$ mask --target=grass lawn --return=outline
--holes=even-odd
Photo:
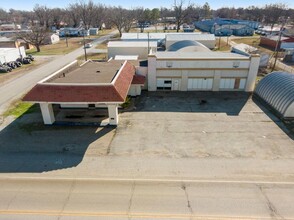
[[[6,117],[9,116],[14,116],[16,118],[20,117],[24,114],[27,114],[35,112],[39,107],[38,106],[38,105],[32,103],[22,102],[17,102],[13,104],[12,105],[12,106],[2,115]]]
[[[216,47],[215,51],[229,51],[231,50],[231,46],[227,43],[227,39],[226,37],[222,37],[220,41],[218,37],[216,40]]]
[[[95,47],[97,49],[107,49],[107,43],[110,41],[106,41],[100,44]]]
[[[36,55],[60,55],[69,53],[74,50],[78,48],[83,46],[83,39],[81,36],[80,38],[76,37],[77,38],[68,38],[68,47],[65,39],[61,39],[58,43],[50,45],[45,45],[41,46],[41,51],[39,52],[37,52],[35,48],[30,50],[27,50],[26,52],[27,54]],[[88,43],[92,41],[93,40],[87,37],[86,36],[85,43]]]
[[[243,43],[254,47],[258,47],[258,46],[260,42],[260,38],[254,38],[250,37],[248,38],[232,39],[232,41],[236,42],[238,44]]]
[[[97,53],[88,53],[87,55],[87,59],[90,60],[106,60],[107,58],[107,54]],[[78,61],[82,63],[83,62],[85,61],[84,57],[85,58],[83,54],[81,57],[80,55],[77,59]]]

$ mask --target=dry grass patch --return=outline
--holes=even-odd
[[[61,39],[58,43],[49,45],[45,45],[41,46],[41,51],[39,52],[37,52],[35,48],[30,50],[27,50],[26,52],[27,54],[36,55],[60,55],[67,54],[78,48],[83,46],[84,42],[83,38],[82,37],[76,38],[68,38],[68,44],[66,43],[66,39]],[[88,43],[92,41],[93,40],[88,38],[88,37],[86,38],[85,39],[85,43]]]

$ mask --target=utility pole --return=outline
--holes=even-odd
[[[281,26],[277,42],[276,43],[274,54],[274,63],[272,67],[272,71],[271,69],[272,72],[275,68],[278,56],[278,53],[281,39],[282,35],[282,32],[284,28],[286,21],[287,20],[283,19],[282,26]]]
[[[85,61],[87,61],[87,54],[85,44],[85,28],[83,31],[83,39],[84,49],[84,53]]]

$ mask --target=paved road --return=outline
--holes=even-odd
[[[84,54],[83,46],[72,52],[61,57],[56,58],[56,59],[20,77],[4,85],[0,86],[0,115],[10,105],[12,101],[19,98],[39,81],[45,77],[56,71],[65,65],[73,61],[79,56]],[[95,40],[92,44],[94,44],[92,48],[87,49],[88,53],[95,49],[95,46],[103,42],[109,38],[117,32],[112,33],[104,36],[100,38]]]
[[[293,207],[294,201],[294,184],[286,185],[259,184],[213,183],[191,183],[177,182],[173,183],[159,182],[98,181],[92,180],[44,180],[16,179],[0,180],[0,219],[24,219],[40,219],[40,215],[44,219],[165,219],[277,219],[294,219],[294,211]]]

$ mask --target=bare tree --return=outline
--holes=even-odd
[[[264,13],[265,17],[264,18],[266,23],[270,24],[271,25],[271,29],[273,29],[274,25],[277,23],[279,23],[280,18],[285,15],[286,15],[286,12],[287,8],[286,4],[278,3],[276,4],[271,4],[265,5],[264,9]]]
[[[0,8],[0,23],[7,23],[9,19],[9,15],[4,9]]]
[[[78,16],[81,20],[85,28],[86,29],[88,30],[91,26],[93,23],[96,11],[96,7],[92,0],[90,0],[87,2],[86,2],[83,0],[78,1],[80,2],[70,5],[74,10],[73,9],[72,13],[77,13]]]
[[[125,16],[124,27],[124,31],[128,33],[131,29],[133,25],[134,21],[136,17],[135,11],[133,9],[131,10],[125,10]]]
[[[51,9],[46,6],[42,6],[37,4],[37,6],[36,4],[33,10],[34,11],[37,18],[41,26],[43,26],[47,28],[48,29],[50,25],[51,11]]]
[[[25,42],[30,44],[36,47],[38,53],[39,51],[40,53],[40,46],[43,45],[45,40],[49,33],[45,27],[37,26],[33,26],[30,32],[18,32],[16,35],[17,38],[20,39],[24,40]]]
[[[126,10],[119,6],[120,7],[116,7],[112,8],[111,13],[111,18],[112,24],[116,27],[119,32],[120,37],[122,36],[122,32],[125,26],[125,22],[127,14],[126,15]]]
[[[194,8],[194,5],[190,3],[185,7],[184,2],[185,4],[184,0],[178,0],[180,1],[175,0],[174,2],[173,9],[176,21],[176,29],[178,33],[180,30],[181,25],[186,21],[189,15],[189,11]]]
[[[51,21],[52,25],[53,25],[58,29],[60,29],[60,25],[62,21],[63,21],[65,17],[65,13],[64,9],[57,8],[53,8],[51,11]]]
[[[106,11],[106,7],[104,5],[100,4],[96,4],[95,7],[95,11],[93,16],[94,16],[92,24],[95,28],[96,27],[101,28],[104,18],[107,16]]]
[[[80,22],[80,17],[78,9],[78,5],[76,4],[71,4],[67,7],[66,11],[65,16],[66,23],[71,26],[76,28],[77,27],[79,26]]]

